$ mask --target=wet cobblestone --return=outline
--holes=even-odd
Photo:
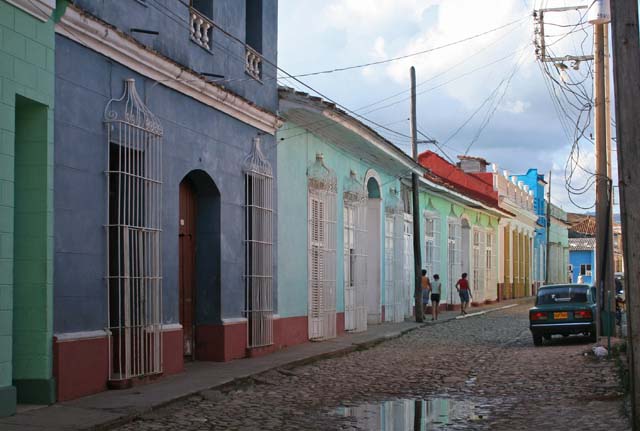
[[[623,408],[624,402],[613,361],[599,361],[583,354],[590,350],[591,344],[581,338],[555,339],[541,347],[533,347],[528,327],[526,304],[506,310],[426,327],[368,349],[292,369],[270,371],[229,389],[206,391],[158,410],[118,429],[121,430],[224,430],[369,429],[395,429],[413,429],[413,418],[407,417],[405,422],[389,422],[390,409],[382,418],[363,420],[342,415],[336,409],[399,399],[422,400],[442,399],[470,403],[482,410],[482,415],[438,425],[443,429],[538,430],[572,429],[613,431],[630,429]]]

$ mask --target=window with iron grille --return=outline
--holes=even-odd
[[[440,273],[441,226],[441,218],[437,212],[425,212],[425,250],[424,269],[426,269],[428,277],[432,279],[433,275]]]
[[[482,300],[484,296],[485,276],[486,255],[485,244],[485,238],[484,231],[480,228],[473,228],[473,277],[472,284],[473,288],[477,293],[477,299]]]
[[[344,203],[343,216],[343,241],[344,285],[345,331],[363,331],[367,329],[367,275],[366,266],[367,256],[366,252],[367,240],[366,220],[367,216],[367,196],[364,185],[357,177],[356,172],[352,170],[343,187],[343,199]]]
[[[308,277],[308,313],[309,339],[321,339],[332,338],[336,336],[336,198],[337,180],[334,172],[325,165],[322,154],[317,154],[315,162],[307,170],[308,184],[308,244],[309,250]]]
[[[162,373],[162,269],[161,248],[162,214],[162,125],[144,104],[137,93],[134,79],[127,79],[122,97],[109,101],[106,107],[104,120],[107,130],[108,160],[107,171],[107,204],[108,221],[106,226],[107,246],[107,266],[109,365],[109,380],[120,381],[136,377]]]
[[[260,138],[256,137],[253,141],[252,149],[245,160],[244,165],[245,187],[245,314],[247,318],[247,348],[259,347],[273,344],[273,216],[274,212],[273,191],[273,180],[271,166],[263,154],[260,147]]]
[[[490,292],[495,287],[494,267],[494,263],[493,261],[494,257],[495,235],[493,231],[487,229],[486,234],[485,263],[485,285],[486,289]]]
[[[453,293],[455,290],[455,285],[461,274],[462,269],[461,254],[461,239],[462,235],[460,218],[448,217],[448,248],[447,252],[448,256],[448,275],[449,303],[453,304],[460,301]]]

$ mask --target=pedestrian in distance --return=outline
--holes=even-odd
[[[429,292],[431,288],[430,280],[427,276],[427,271],[423,268],[421,272],[422,274],[421,278],[422,298],[423,314],[426,314],[429,300]]]
[[[439,279],[439,275],[434,273],[433,277],[433,281],[431,284],[431,290],[430,297],[432,305],[432,321],[438,319],[439,307],[440,298],[441,294],[441,283]]]
[[[469,286],[469,283],[467,279],[467,273],[463,273],[461,277],[457,282],[455,286],[458,292],[460,298],[461,304],[461,315],[467,315],[466,309],[468,306],[471,297],[472,297]]]

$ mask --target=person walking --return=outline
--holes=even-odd
[[[423,314],[426,314],[429,300],[429,292],[431,289],[431,284],[427,275],[427,271],[424,269],[422,269],[421,274],[422,274],[421,279],[422,294],[422,298]]]
[[[438,319],[439,309],[439,305],[441,293],[441,283],[439,279],[439,275],[434,273],[433,277],[433,281],[431,284],[431,292],[430,297],[432,304],[432,321]]]
[[[460,298],[461,304],[461,315],[467,315],[466,309],[469,303],[470,297],[472,297],[469,286],[469,283],[467,279],[467,273],[463,273],[461,277],[457,282],[455,286],[458,292]]]

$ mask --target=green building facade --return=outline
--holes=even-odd
[[[0,308],[0,416],[13,415],[17,403],[36,404],[49,404],[55,401],[55,383],[52,375],[53,221],[53,138],[54,96],[54,24],[52,16],[56,0],[0,0]]]
[[[317,339],[331,338],[345,331],[367,330],[368,325],[405,318],[412,315],[414,306],[413,213],[418,212],[422,267],[430,277],[438,273],[442,284],[441,306],[459,307],[460,300],[453,286],[463,272],[468,272],[475,303],[493,302],[498,299],[498,227],[502,214],[496,209],[487,207],[465,194],[436,183],[425,177],[427,171],[398,148],[352,117],[321,100],[284,88],[281,92],[280,113],[286,121],[277,134],[278,196],[278,275],[277,316],[289,329],[284,344],[288,345],[307,340],[305,319],[319,318],[337,322],[335,331],[321,332]],[[328,200],[317,205],[310,189],[312,173],[319,161],[334,179],[335,204]],[[366,222],[358,226],[358,212],[347,221],[346,194],[355,188],[363,190]],[[323,237],[325,230],[336,242],[326,247],[329,258],[317,265],[313,262],[317,230]],[[366,325],[359,325],[358,316],[359,259],[366,261],[363,293],[365,297]],[[334,290],[328,297],[321,293],[323,307],[330,300],[332,309],[323,315],[322,307],[314,308],[314,286],[323,284]],[[419,174],[419,208],[412,208],[410,172]],[[355,290],[355,325],[349,325],[347,288]],[[316,212],[330,223],[316,227],[313,217]],[[332,268],[329,274],[313,275],[316,269]],[[310,324],[309,340],[317,335]],[[355,236],[355,241],[347,240],[347,234]],[[359,233],[365,239],[358,245]]]

